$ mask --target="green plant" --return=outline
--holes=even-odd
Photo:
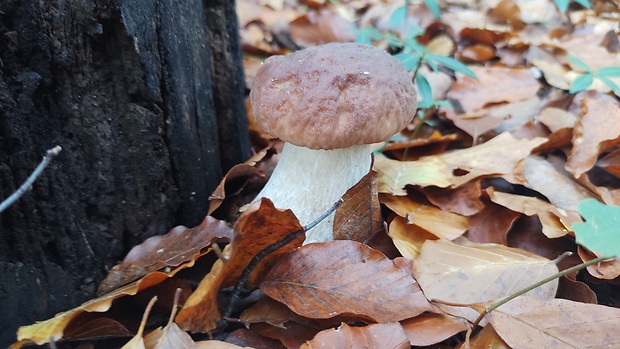
[[[556,6],[561,13],[566,13],[567,10],[569,5],[570,0],[554,0]],[[590,9],[593,7],[592,6],[589,0],[576,0],[574,1],[586,8]]]
[[[572,63],[585,71],[585,72],[576,78],[572,83],[570,87],[569,93],[573,94],[587,89],[593,82],[595,77],[600,80],[608,86],[618,96],[620,96],[620,87],[608,78],[611,77],[620,77],[620,67],[618,66],[606,67],[593,71],[586,63],[574,56],[568,56],[567,59]]]
[[[411,4],[412,0],[406,0],[404,5],[399,7],[394,10],[389,19],[388,26],[392,28],[395,28],[402,24],[406,20],[408,9]],[[436,0],[424,0],[425,5],[431,12],[436,19],[440,19],[441,15],[440,7]]]

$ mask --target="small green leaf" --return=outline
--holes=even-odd
[[[565,13],[567,11],[569,3],[569,0],[555,0],[555,3],[561,13]]]
[[[453,105],[447,100],[438,100],[440,101],[435,101],[433,102],[433,106],[438,107],[443,107],[451,109],[454,109]]]
[[[616,66],[612,67],[605,67],[600,69],[595,72],[595,75],[599,77],[603,76],[610,77],[620,77],[620,67],[614,67]]]
[[[404,65],[407,70],[414,70],[417,66],[420,59],[420,55],[413,53],[400,53],[402,54],[397,54],[393,56],[398,59]]]
[[[592,9],[592,5],[589,0],[574,0],[582,6],[588,9]]]
[[[592,73],[591,69],[589,68],[587,64],[576,57],[571,55],[572,56],[567,56],[567,59],[572,63],[585,71],[589,73]]]
[[[387,24],[389,28],[396,28],[405,22],[405,21],[407,14],[407,7],[404,5],[395,9],[392,13]]]
[[[604,82],[607,86],[611,88],[615,95],[620,96],[620,87],[614,83],[614,82],[603,76],[598,76],[598,80],[599,79]]]
[[[572,83],[570,88],[569,93],[573,94],[582,91],[586,89],[592,84],[593,80],[593,78],[591,74],[585,74],[581,75],[575,79]]]
[[[432,90],[428,81],[423,75],[418,74],[416,77],[416,84],[421,97],[422,97],[422,101],[418,105],[419,108],[426,109],[432,106],[433,104]]]
[[[478,81],[478,79],[474,72],[470,70],[467,66],[455,59],[450,57],[432,54],[428,54],[427,57],[439,63],[448,68],[465,75]]]
[[[431,12],[436,19],[440,19],[441,15],[440,9],[438,4],[437,1],[438,0],[424,0],[424,2],[427,7]]]
[[[578,213],[585,219],[585,223],[576,223],[571,226],[576,236],[576,242],[592,251],[599,253],[606,257],[620,257],[620,207],[616,206],[609,206],[601,203],[595,199],[587,199],[580,202],[577,208]]]
[[[383,34],[379,30],[373,27],[367,27],[355,30],[355,34],[356,38],[355,42],[363,44],[372,45],[372,40],[382,40]]]

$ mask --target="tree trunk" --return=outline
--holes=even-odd
[[[58,144],[64,149],[24,197],[0,215],[0,348],[14,340],[17,327],[50,317],[57,312],[69,309],[94,296],[96,286],[110,267],[123,258],[130,248],[152,235],[164,233],[177,224],[197,225],[206,214],[209,196],[227,169],[249,156],[240,48],[233,2],[224,0],[119,0],[37,1],[3,0],[0,4],[0,199],[6,198],[22,184],[47,150]]]

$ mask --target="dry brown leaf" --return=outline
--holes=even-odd
[[[496,244],[486,244],[466,243],[466,245],[458,245],[445,240],[427,241],[423,244],[419,255],[414,261],[413,272],[415,277],[427,298],[455,304],[468,304],[479,303],[503,298],[558,272],[558,268],[552,261],[529,252]],[[554,297],[557,289],[557,279],[531,291],[527,294],[535,297],[545,299]],[[451,314],[464,316],[472,321],[478,316],[467,309],[450,307],[438,304],[445,311]]]
[[[194,349],[196,344],[188,333],[182,330],[174,323],[169,323],[165,328],[159,328],[154,330],[144,337],[144,342],[146,349]]]
[[[542,300],[525,297],[519,297],[500,307],[486,316],[497,332],[510,347],[515,349],[546,348],[550,349],[581,348],[620,348],[620,338],[617,334],[620,322],[620,309],[592,304],[586,304],[560,299]]]
[[[591,275],[599,279],[610,280],[617,279],[620,275],[620,259],[614,258],[599,263],[595,265],[588,266],[587,269],[590,274]],[[577,252],[580,258],[585,262],[593,259],[599,257],[593,253],[583,248],[582,246],[578,245]]]
[[[407,191],[404,189],[406,185],[419,185],[423,187],[431,185],[441,187],[447,187],[451,186],[452,174],[445,168],[445,164],[437,157],[424,157],[417,161],[407,162],[388,159],[384,156],[380,155],[375,157],[373,168],[379,173],[378,193],[389,193],[393,195],[406,195]]]
[[[478,81],[465,76],[459,75],[456,82],[448,93],[448,98],[458,102],[460,108],[455,109],[466,113],[478,110],[490,104],[510,102],[516,102],[529,99],[535,96],[540,87],[539,83],[530,70],[519,68],[489,67],[470,67],[472,71],[477,75]],[[497,88],[500,84],[503,88]]]
[[[221,317],[216,300],[220,288],[234,285],[250,261],[255,255],[268,246],[280,240],[289,234],[303,229],[294,215],[290,210],[281,211],[275,208],[270,200],[264,198],[258,203],[253,204],[239,219],[234,226],[235,235],[231,243],[225,251],[229,258],[225,264],[220,260],[216,261],[210,272],[201,282],[198,287],[185,303],[174,321],[183,329],[195,332],[208,332],[215,328]],[[304,235],[264,259],[250,276],[250,282],[258,284],[271,264],[276,260],[302,244]]]
[[[466,216],[470,216],[481,211],[484,207],[484,205],[480,198],[482,194],[481,185],[481,180],[473,180],[453,189],[449,189],[434,187],[430,186],[430,187],[423,188],[423,191],[429,201],[443,210]]]
[[[427,240],[434,240],[439,238],[420,227],[416,225],[408,223],[407,219],[396,215],[390,224],[389,223],[388,233],[394,244],[402,256],[406,258],[413,259],[417,256],[423,243]]]
[[[354,25],[339,15],[328,8],[323,8],[319,10],[311,10],[306,14],[296,19],[289,24],[289,30],[291,37],[295,43],[302,47],[310,47],[335,42],[351,42],[355,41]]]
[[[302,247],[281,260],[270,272],[260,287],[262,291],[270,297],[286,305],[298,314],[310,318],[327,319],[341,314],[358,317],[368,321],[386,322],[397,321],[412,317],[430,309],[430,305],[407,270],[395,264],[381,253],[357,242],[338,240],[325,243],[314,243]]]
[[[376,157],[374,167],[379,174],[379,193],[388,193],[401,196],[407,194],[405,186],[410,185],[446,187],[456,187],[476,178],[483,176],[508,174],[513,170],[519,161],[526,157],[536,147],[544,142],[545,138],[535,138],[531,140],[518,140],[507,132],[499,135],[485,143],[466,149],[449,151],[439,155],[423,157],[416,161],[410,162],[391,160],[381,156]],[[457,170],[464,170],[466,174],[456,176]]]
[[[17,336],[18,341],[28,342],[32,342],[39,345],[47,343],[51,340],[56,341],[63,338],[64,330],[71,322],[75,318],[80,314],[84,312],[105,312],[111,307],[112,303],[115,299],[129,295],[132,296],[147,288],[160,283],[183,269],[193,266],[193,261],[180,266],[168,273],[158,272],[151,272],[139,280],[117,289],[98,298],[90,300],[71,310],[58,314],[53,318],[43,321],[41,321],[29,326],[23,326],[18,329]]]
[[[235,330],[226,337],[226,342],[237,345],[243,347],[266,349],[287,349],[280,341],[273,339],[264,337],[253,331],[244,328],[240,328]]]
[[[233,344],[221,341],[215,340],[208,340],[204,341],[195,342],[194,345],[190,348],[195,349],[253,349],[250,347],[243,347]],[[180,347],[172,347],[175,348],[182,348]]]
[[[380,349],[384,348],[405,349],[410,348],[409,342],[408,338],[400,324],[396,322],[388,322],[390,323],[374,324],[361,327],[355,327],[342,323],[340,327],[319,332],[312,340],[308,341],[300,347],[301,349],[328,348],[355,348]]]
[[[620,179],[620,148],[614,150],[597,161],[596,165],[611,174]]]
[[[572,129],[575,125],[577,121],[577,117],[573,114],[563,109],[552,107],[548,107],[543,109],[537,117],[537,120],[547,126],[551,132],[556,132],[562,129]]]
[[[273,326],[265,323],[258,323],[250,325],[252,330],[264,337],[280,341],[287,349],[297,349],[307,341],[312,339],[317,333],[323,329],[315,326],[309,326],[295,322],[287,322],[284,326],[280,327]]]
[[[311,323],[312,319],[307,319],[297,314],[288,308],[287,306],[268,297],[264,297],[249,308],[243,311],[240,317],[244,324],[251,324],[263,322],[277,327],[286,328],[285,323],[292,321],[302,324]]]
[[[577,178],[590,169],[595,163],[599,155],[614,145],[620,143],[620,103],[611,98],[603,97],[594,99],[586,98],[582,99],[582,108],[584,112],[574,129],[573,142],[573,149],[567,160],[566,169]]]
[[[471,339],[469,345],[469,349],[511,349],[503,340],[497,333],[492,326],[485,326],[476,336]],[[465,346],[460,347],[465,349]]]
[[[344,202],[336,209],[333,227],[334,240],[352,240],[360,242],[364,242],[374,234],[383,229],[383,223],[377,190],[378,180],[376,171],[371,171],[359,181],[359,182],[345,193],[342,198]]]
[[[470,45],[462,49],[459,53],[459,59],[466,62],[471,63],[482,63],[490,60],[496,57],[495,50],[493,46],[482,44],[473,44],[475,45]]]
[[[258,189],[267,181],[265,177],[258,168],[258,167],[267,154],[269,149],[264,149],[254,155],[244,163],[233,166],[223,178],[218,186],[214,191],[209,198],[210,203],[208,215],[211,215],[222,206],[227,211],[234,210],[235,215],[238,211],[238,208],[247,203],[251,198],[245,200],[241,197],[244,193],[244,189],[254,187]],[[236,199],[242,203],[232,203],[228,205],[224,205],[228,201],[232,201]],[[258,190],[255,193],[251,193],[252,199],[258,192]],[[233,206],[232,208],[225,206]]]
[[[469,218],[453,213],[442,210],[432,205],[420,194],[413,193],[406,197],[382,194],[380,197],[381,202],[398,215],[407,219],[408,223],[416,225],[436,236],[445,239],[452,240],[462,235],[467,229]]]
[[[560,210],[548,203],[535,197],[529,197],[518,195],[493,191],[492,188],[487,188],[487,192],[491,200],[496,203],[512,210],[516,212],[520,212],[529,216],[537,215],[543,226],[542,232],[549,238],[557,238],[565,235],[570,231],[570,227],[575,223],[582,222],[580,215],[576,211],[568,210]]]
[[[151,237],[132,249],[121,263],[113,267],[98,288],[98,294],[104,294],[135,280],[151,272],[168,267],[176,267],[182,264],[195,260],[209,251],[212,243],[232,240],[232,229],[226,222],[207,216],[200,225],[193,228],[189,228],[182,226],[175,227],[166,234]]]
[[[487,203],[482,211],[470,217],[469,223],[465,237],[471,241],[483,243],[494,243],[507,245],[507,234],[515,220],[521,216],[520,214],[504,207],[493,203]]]
[[[466,320],[459,318],[443,314],[435,314],[425,313],[413,318],[401,321],[402,326],[409,339],[411,346],[429,346],[440,342],[460,332],[468,330]]]
[[[579,202],[588,198],[596,198],[591,192],[576,182],[568,172],[563,168],[564,162],[563,160],[554,156],[549,156],[545,159],[539,156],[529,156],[522,162],[522,168],[515,170],[517,177],[511,178],[507,178],[510,182],[521,184],[544,195],[552,205],[559,209],[576,211],[576,208]]]

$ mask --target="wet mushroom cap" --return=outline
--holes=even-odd
[[[333,43],[300,51],[284,56],[272,56],[265,61],[255,77],[250,95],[252,110],[258,126],[271,135],[298,146],[314,149],[335,149],[384,141],[407,126],[416,114],[417,100],[414,85],[402,63],[384,51],[368,45],[349,43]]]

